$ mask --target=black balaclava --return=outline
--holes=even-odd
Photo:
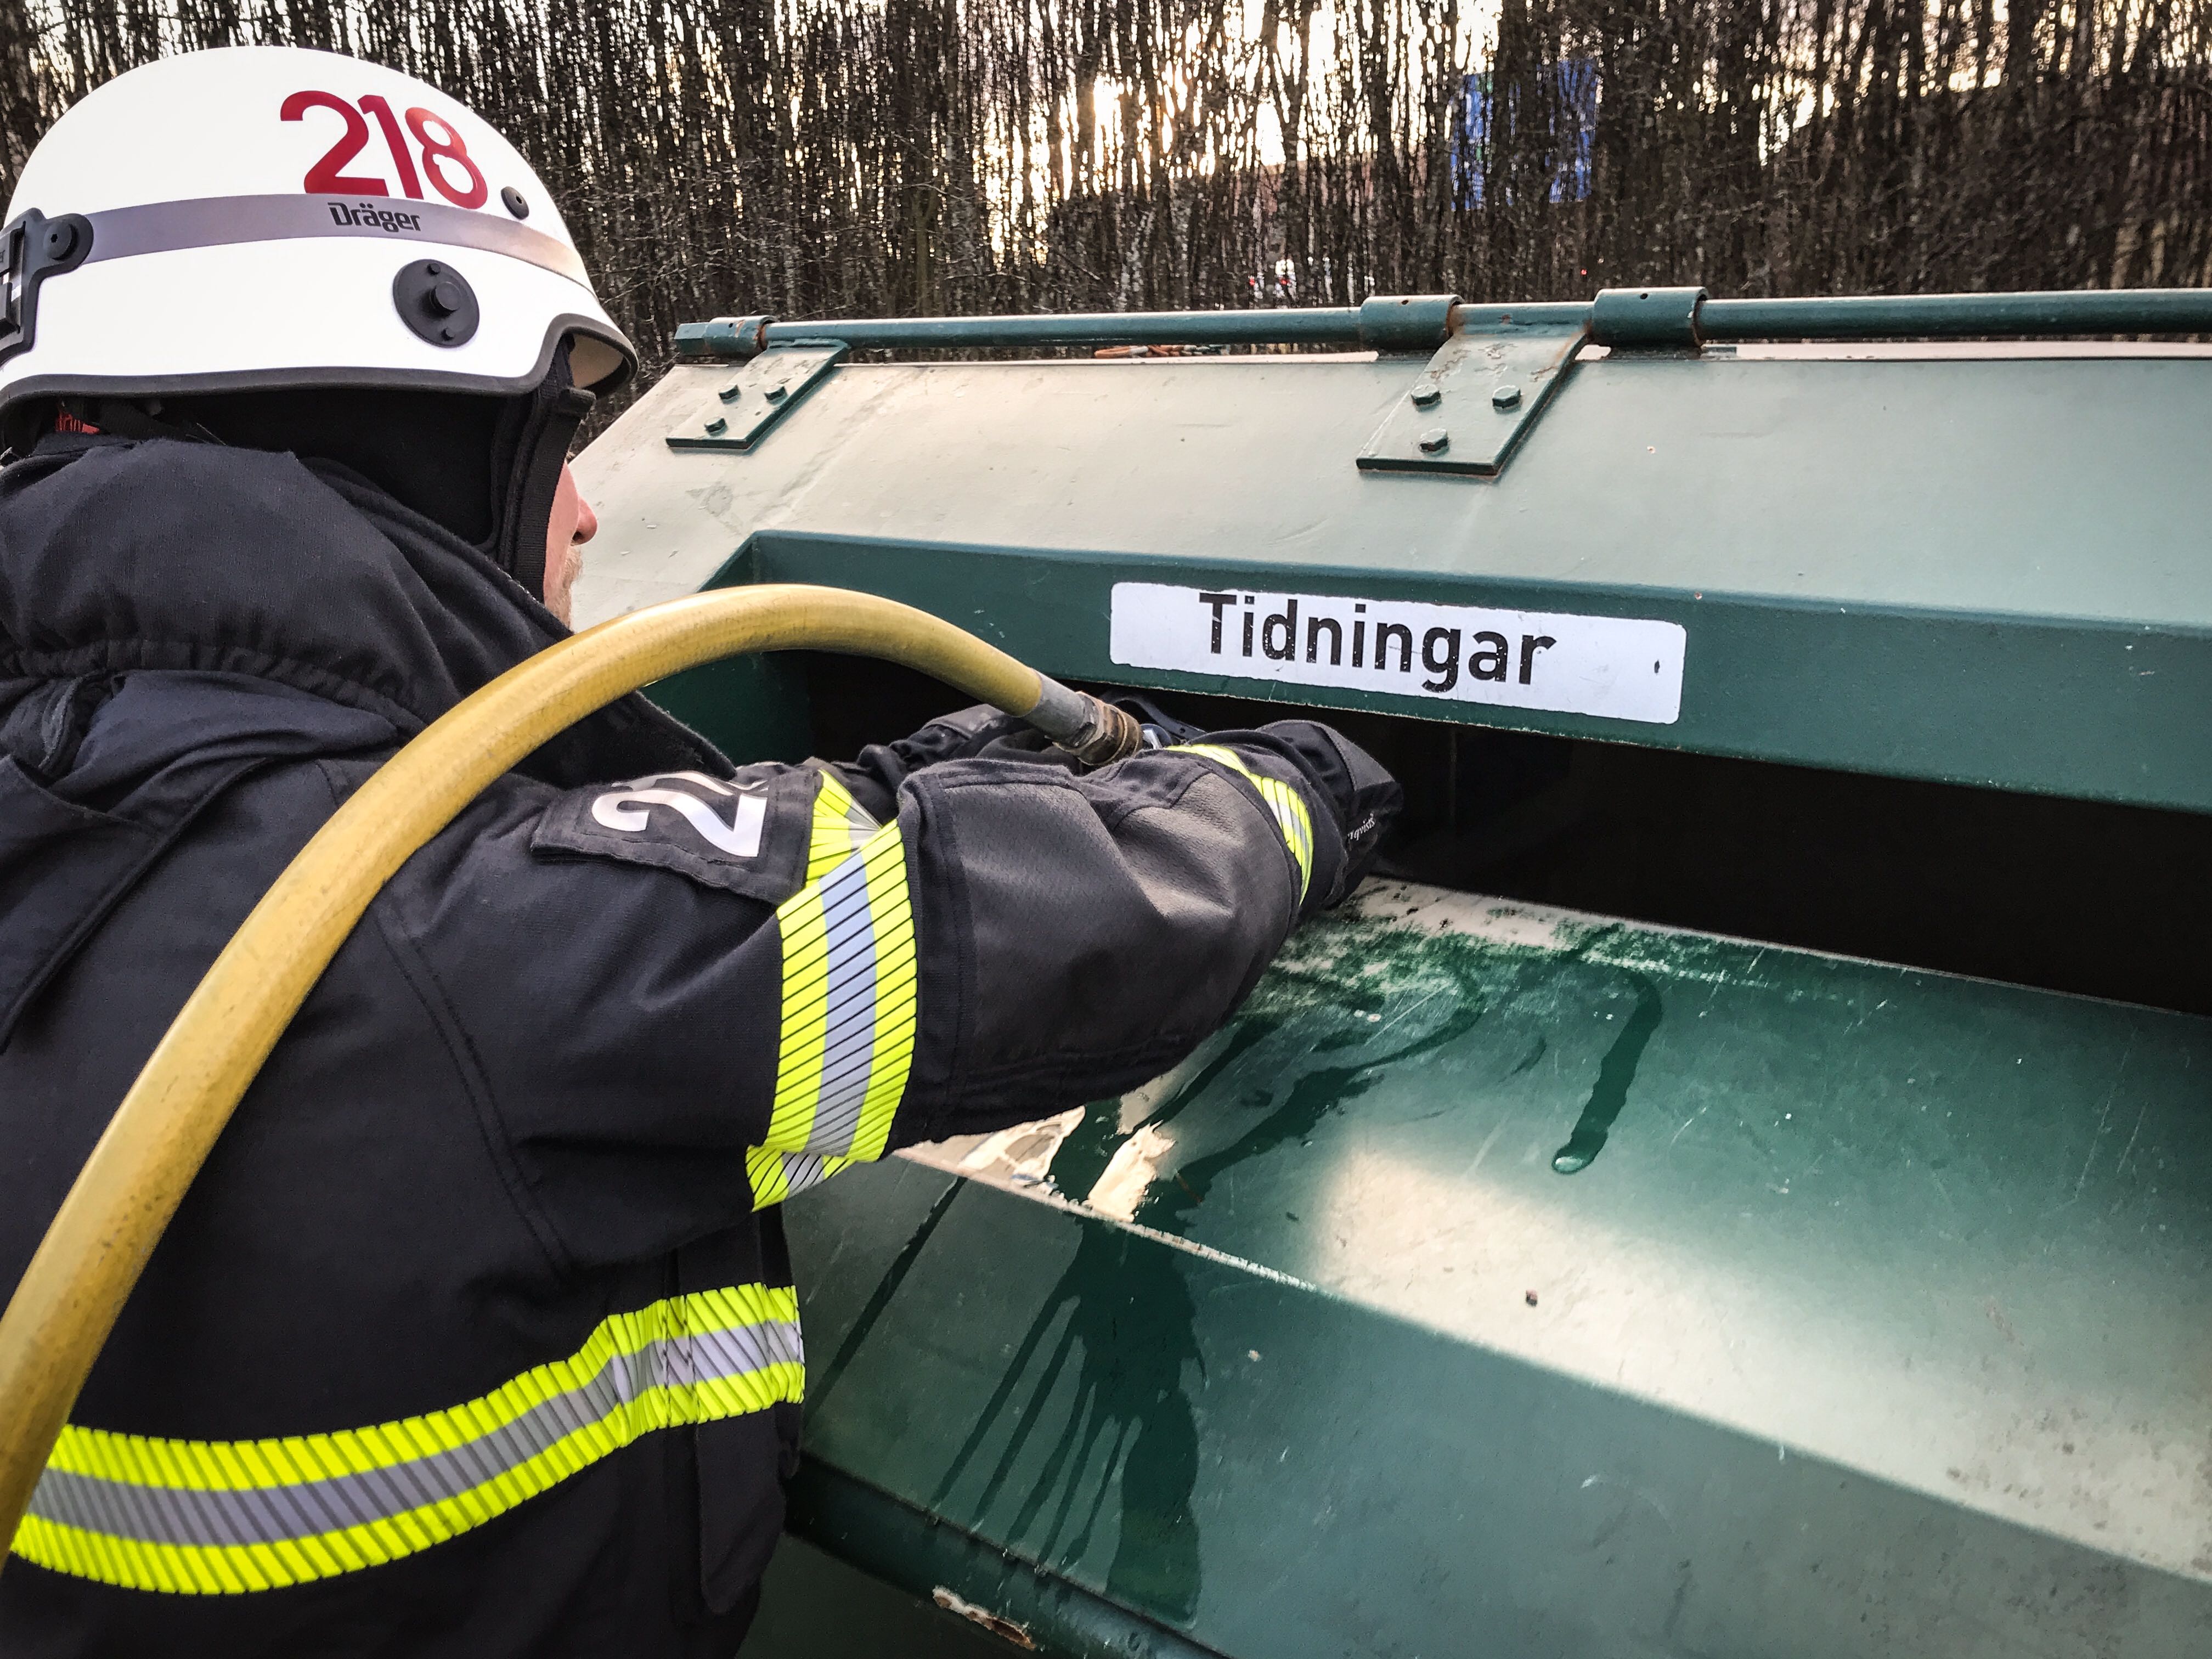
[[[534,596],[543,599],[547,532],[560,477],[578,427],[595,405],[594,395],[574,386],[568,349],[557,350],[546,379],[527,396],[502,401],[494,431],[489,477],[494,518],[493,542],[488,548],[497,562]]]
[[[143,400],[68,399],[64,406],[84,423],[118,436],[182,438],[337,461],[489,556],[534,598],[543,599],[546,535],[554,497],[574,433],[597,400],[573,385],[567,349],[556,351],[545,380],[528,393],[506,398],[452,392],[352,388],[252,392]]]

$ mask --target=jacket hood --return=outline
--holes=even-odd
[[[32,456],[0,472],[0,684],[139,670],[195,671],[248,676],[383,717],[404,740],[505,670],[568,635],[568,630],[488,556],[337,464],[276,453],[173,441],[68,435],[47,438]],[[726,771],[728,764],[708,743],[635,695],[589,717],[534,756],[520,769],[564,787],[662,769]]]
[[[374,752],[396,747],[475,690],[568,632],[484,555],[335,465],[187,441],[57,438],[0,475],[0,1048],[41,989],[216,795],[262,767],[288,760]],[[657,771],[729,769],[713,747],[635,695],[581,721],[527,759],[521,770],[562,787]]]

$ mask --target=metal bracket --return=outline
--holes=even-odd
[[[88,258],[94,237],[91,222],[82,215],[66,214],[50,219],[34,209],[27,210],[0,229],[0,362],[31,349],[34,342],[37,301],[40,286],[47,277],[75,270]]]
[[[665,437],[668,448],[677,451],[749,452],[822,380],[849,355],[849,346],[838,340],[816,340],[771,347],[746,362],[723,386],[695,411],[680,432]]]
[[[1398,400],[1356,459],[1362,471],[1435,473],[1493,478],[1559,386],[1570,362],[1589,337],[1584,325],[1568,328],[1517,328],[1498,333],[1459,333],[1447,340],[1404,397]]]

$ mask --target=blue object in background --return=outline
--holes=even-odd
[[[1592,149],[1600,96],[1600,69],[1594,58],[1565,58],[1553,66],[1556,99],[1553,114],[1553,171],[1548,198],[1553,203],[1586,199],[1590,193]],[[1493,118],[1492,75],[1487,71],[1467,75],[1463,82],[1462,119],[1454,136],[1454,162],[1462,206],[1479,205],[1484,201]]]

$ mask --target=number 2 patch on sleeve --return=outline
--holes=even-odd
[[[804,768],[761,764],[740,769],[726,781],[693,771],[662,774],[568,792],[544,816],[532,839],[532,852],[549,856],[587,855],[672,870],[701,883],[775,904],[799,890],[805,881],[814,796],[822,775]]]

